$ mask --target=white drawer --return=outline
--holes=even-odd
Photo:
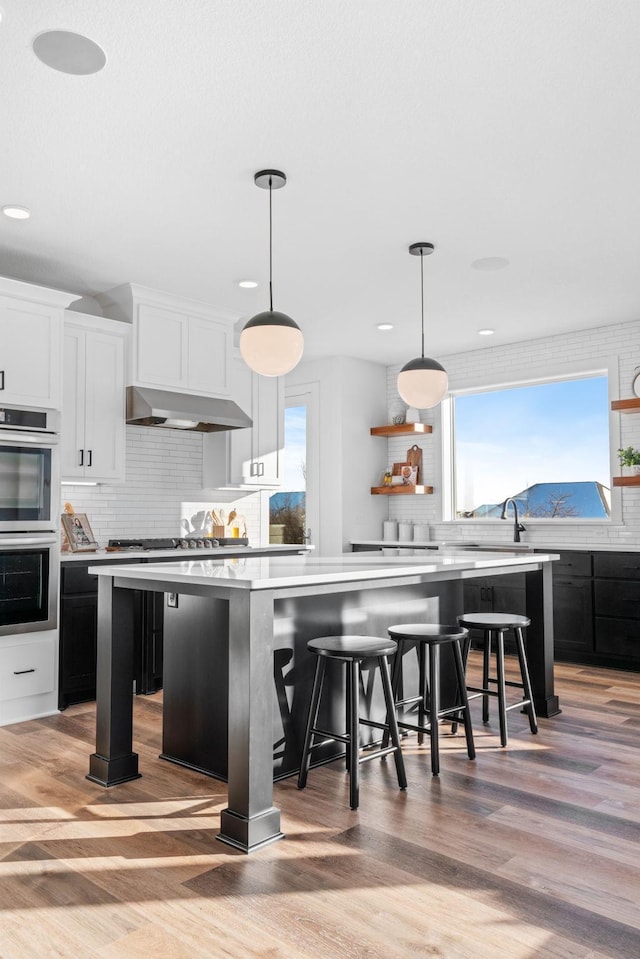
[[[0,648],[0,700],[16,699],[51,692],[55,687],[55,644],[52,639],[35,642],[27,642],[17,645]]]

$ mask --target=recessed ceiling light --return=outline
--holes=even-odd
[[[471,268],[482,271],[493,271],[503,269],[509,266],[509,260],[506,258],[497,256],[495,257],[487,257],[474,260],[471,264]]]
[[[32,212],[27,208],[22,206],[12,205],[7,205],[2,207],[3,214],[9,218],[22,220],[30,218]]]
[[[495,334],[495,330],[488,328],[484,328],[486,329],[481,329],[477,331],[478,335],[487,336]]]
[[[381,323],[377,325],[377,329],[380,331],[389,331],[393,329],[394,328],[393,324],[387,323]]]
[[[66,31],[55,30],[41,33],[34,38],[32,45],[35,55],[46,65],[58,71],[73,75],[87,75],[99,72],[106,65],[106,54],[96,43],[88,38],[78,34]]]
[[[256,281],[250,280],[242,280],[237,283],[241,288],[250,289],[255,288],[259,285]]]

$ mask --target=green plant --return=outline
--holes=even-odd
[[[622,466],[633,466],[640,465],[640,450],[637,450],[630,446],[625,449],[618,449],[617,453]]]

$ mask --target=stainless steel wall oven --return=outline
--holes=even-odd
[[[51,531],[59,527],[59,413],[45,410],[22,410],[11,408],[0,408],[0,532],[18,532]]]
[[[59,533],[15,535],[0,534],[0,636],[55,628],[57,621]]]
[[[60,414],[55,411],[0,407],[0,636],[55,628],[57,624],[57,607],[59,548],[59,434]]]

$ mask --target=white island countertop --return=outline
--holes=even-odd
[[[179,591],[180,585],[209,586],[221,585],[248,590],[279,589],[402,578],[413,575],[437,578],[441,575],[476,573],[485,569],[498,570],[552,561],[559,558],[558,554],[493,552],[478,552],[446,550],[431,553],[426,557],[392,557],[355,553],[333,557],[311,556],[250,556],[225,559],[196,559],[170,563],[135,565],[102,565],[90,568],[90,572],[98,575],[137,580],[153,580]]]

